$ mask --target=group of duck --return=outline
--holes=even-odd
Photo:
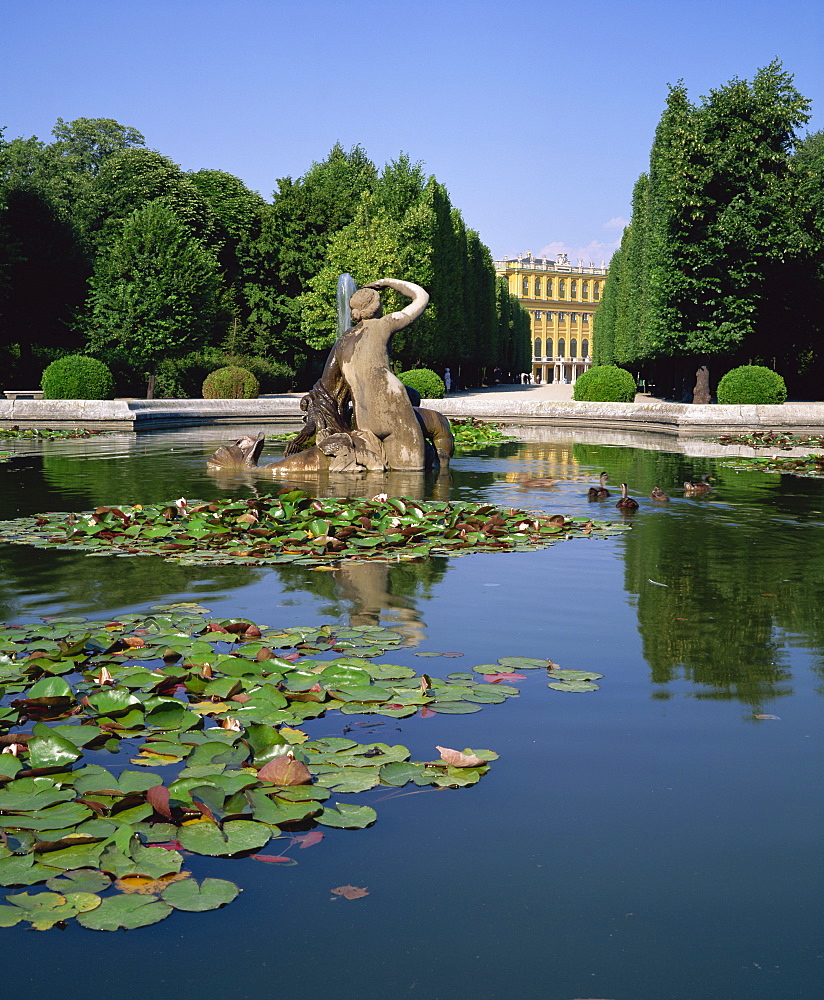
[[[709,474],[704,474],[699,481],[685,481],[683,485],[685,496],[698,497],[703,496],[711,490]],[[599,479],[601,484],[589,488],[587,496],[589,501],[599,501],[609,499],[612,495],[606,486],[608,476],[606,472],[601,472]],[[617,508],[624,511],[634,511],[639,507],[639,503],[633,498],[628,495],[628,487],[626,483],[621,483],[621,496],[616,504]],[[521,480],[519,486],[524,489],[552,488],[558,484],[559,480],[543,478]],[[670,498],[657,484],[650,493],[650,497],[653,501],[668,502]]]
[[[684,481],[684,496],[698,497],[707,494],[710,490],[709,475],[705,473],[699,481]],[[606,486],[607,473],[603,472],[600,476],[600,485],[588,488],[588,501],[598,501],[607,499],[612,495]],[[639,503],[633,498],[628,496],[628,488],[626,483],[621,483],[621,497],[616,504],[617,508],[626,511],[633,511],[639,507]],[[668,502],[670,498],[657,484],[650,493],[650,497],[653,501],[662,502]]]

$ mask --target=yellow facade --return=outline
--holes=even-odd
[[[546,258],[533,258],[531,252],[511,260],[507,258],[495,262],[496,274],[507,279],[510,291],[531,314],[533,356],[531,373],[533,382],[561,381],[573,384],[581,373],[591,367],[593,317],[602,296],[608,268],[570,263],[565,254],[561,254],[553,261]]]

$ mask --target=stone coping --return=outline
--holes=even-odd
[[[762,428],[797,433],[824,433],[824,403],[788,403],[781,405],[696,405],[666,402],[643,397],[633,403],[602,403],[524,399],[497,391],[459,394],[438,400],[425,400],[423,404],[453,418],[479,417],[507,423],[635,430],[675,436],[712,436],[755,428]],[[142,431],[209,424],[260,424],[293,422],[302,416],[299,406],[302,393],[266,396],[255,400],[213,400],[193,399],[167,400],[119,399],[110,401],[68,400],[0,399],[0,427],[78,428]]]

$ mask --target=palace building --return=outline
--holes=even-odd
[[[584,266],[581,260],[577,266],[570,263],[566,254],[559,254],[554,261],[544,258],[534,258],[530,252],[513,260],[506,258],[495,262],[496,275],[507,278],[510,290],[530,313],[533,351],[532,368],[533,382],[561,381],[573,384],[581,373],[591,368],[591,352],[593,316],[599,304],[608,270],[605,266]]]

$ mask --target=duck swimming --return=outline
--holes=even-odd
[[[596,487],[590,487],[588,491],[588,500],[597,500],[609,498],[610,493],[606,488],[607,473],[603,471],[600,475],[600,486]]]
[[[699,482],[689,481],[684,482],[684,491],[687,496],[702,496],[709,492],[712,488],[708,480],[710,478],[708,474],[704,474]]]
[[[621,486],[622,496],[616,504],[616,507],[622,510],[632,511],[636,510],[639,506],[638,502],[634,499],[628,496],[628,488],[626,483],[622,483]]]
[[[665,502],[669,501],[669,496],[665,493],[656,485],[652,490],[650,494],[651,499],[656,501]]]

